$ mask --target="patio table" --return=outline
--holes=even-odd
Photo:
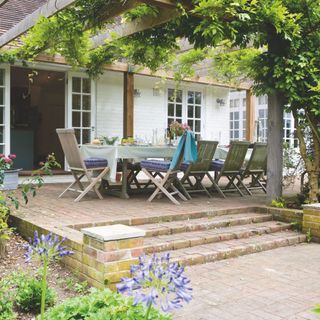
[[[116,181],[117,165],[118,160],[122,160],[123,163],[122,170],[123,177],[126,177],[128,172],[128,159],[134,159],[139,160],[149,158],[172,158],[176,148],[175,146],[153,146],[145,145],[147,146],[131,145],[127,146],[119,145],[114,146],[108,145],[103,145],[85,144],[80,147],[80,151],[83,157],[84,158],[95,157],[99,157],[107,159],[110,170],[105,179],[115,182]],[[214,159],[225,159],[227,155],[228,149],[226,148],[218,147],[214,155]],[[128,199],[129,197],[127,190],[127,179],[122,179],[122,181],[120,197]]]

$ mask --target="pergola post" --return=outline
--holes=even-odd
[[[246,90],[246,140],[252,142],[254,142],[254,132],[255,116],[254,101],[254,97],[251,89],[247,89],[249,90]]]
[[[134,74],[131,72],[124,72],[123,93],[123,99],[124,97],[123,104],[123,138],[133,137],[134,135]]]
[[[282,97],[278,94],[268,95],[268,140],[267,151],[268,155],[267,166],[267,200],[269,204],[272,200],[282,196],[282,188],[283,166],[283,119],[284,105]]]

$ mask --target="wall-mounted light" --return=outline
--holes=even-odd
[[[220,107],[221,107],[225,106],[226,102],[225,103],[225,99],[221,98],[217,98],[216,101],[217,105]]]
[[[141,97],[141,90],[139,89],[134,89],[134,97]]]

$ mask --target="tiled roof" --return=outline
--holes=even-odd
[[[4,33],[15,25],[28,15],[33,12],[41,6],[47,2],[47,0],[8,0],[5,4],[0,7],[0,35]]]

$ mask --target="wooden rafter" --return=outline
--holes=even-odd
[[[50,17],[62,10],[75,3],[77,0],[48,0],[48,2],[30,14],[0,37],[0,48],[7,44],[21,35],[33,27],[41,16]],[[114,4],[103,14],[98,18],[106,20],[117,16],[130,9],[137,5],[140,2],[137,0],[127,0],[124,2],[119,2]]]
[[[0,0],[0,7],[4,5],[8,0]]]
[[[171,9],[163,8],[157,16],[151,15],[147,15],[139,19],[134,20],[134,21],[122,24],[106,31],[92,38],[93,44],[93,48],[103,45],[106,41],[111,40],[122,38],[133,34],[139,32],[149,29],[167,22],[173,19],[178,16],[178,11],[175,9]]]

